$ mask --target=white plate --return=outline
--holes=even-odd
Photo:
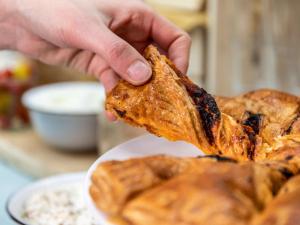
[[[179,142],[170,142],[165,139],[161,138],[151,135],[146,135],[139,137],[118,146],[109,151],[96,160],[93,164],[89,169],[86,177],[84,191],[85,191],[84,195],[87,206],[92,213],[99,225],[112,225],[107,220],[105,214],[97,209],[91,198],[89,194],[89,188],[91,184],[91,177],[98,164],[105,161],[112,160],[123,160],[131,158],[141,157],[160,154],[176,156],[181,157],[192,157],[201,155],[205,155],[199,149],[192,145],[185,142],[177,141]]]
[[[81,182],[83,183],[86,175],[85,171],[80,173],[74,173],[55,176],[54,176],[47,178],[41,180],[29,185],[15,193],[9,198],[7,202],[6,209],[9,215],[17,224],[26,225],[31,225],[25,222],[22,216],[24,212],[24,204],[29,197],[33,195],[32,194],[46,189],[55,188],[64,184],[70,184],[74,183]]]

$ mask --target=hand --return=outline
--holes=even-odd
[[[107,91],[111,90],[117,82],[119,76],[135,85],[142,84],[151,77],[151,69],[145,60],[140,54],[149,43],[154,43],[168,54],[182,72],[186,73],[187,68],[191,41],[188,35],[154,12],[147,6],[139,0],[126,0],[125,4],[123,0],[53,0],[49,1],[33,0],[0,0],[0,47],[14,49],[24,53],[47,64],[58,65],[64,65],[96,76],[102,81]]]

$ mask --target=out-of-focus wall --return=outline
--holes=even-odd
[[[300,95],[300,27],[298,23],[300,11],[300,1],[296,0],[230,0],[226,1],[212,0],[208,0],[209,16],[209,73],[207,79],[207,85],[210,92],[221,95],[235,95],[247,91],[259,88],[274,88]]]
[[[201,10],[205,2],[205,0],[148,0],[144,1],[147,2],[149,4],[154,4],[163,6],[172,7],[183,10],[186,10],[197,11]]]

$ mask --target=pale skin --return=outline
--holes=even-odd
[[[0,49],[6,49],[17,50],[30,57],[51,65],[64,65],[82,72],[96,76],[102,83],[108,92],[117,84],[120,77],[135,85],[140,85],[146,82],[151,76],[152,71],[148,64],[141,54],[144,49],[148,44],[153,43],[166,53],[182,72],[186,73],[188,65],[191,41],[189,35],[157,14],[149,7],[140,0],[55,0],[49,1],[43,0],[0,0]]]

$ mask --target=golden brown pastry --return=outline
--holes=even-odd
[[[145,127],[149,131],[159,136],[163,136],[171,140],[184,140],[194,144],[199,147],[201,146],[204,150],[209,150],[214,137],[213,132],[216,132],[216,127],[220,122],[220,113],[215,104],[214,99],[203,90],[199,90],[199,95],[203,94],[207,95],[208,102],[210,98],[212,107],[208,109],[213,118],[205,124],[199,119],[199,114],[193,102],[181,80],[172,68],[167,63],[167,59],[159,54],[154,47],[150,46],[145,52],[145,57],[151,65],[153,70],[153,75],[151,81],[144,85],[136,87],[123,80],[108,95],[106,103],[106,109],[110,111],[120,118],[133,125]],[[203,126],[207,126],[207,136],[203,130]]]
[[[159,183],[164,179],[178,173],[178,159],[170,157],[158,156],[154,157],[150,157],[145,160],[137,159],[133,159],[125,161],[110,161],[99,165],[97,169],[93,174],[92,178],[93,184],[91,187],[90,191],[98,207],[110,214],[114,214],[120,211],[128,199],[138,192],[151,187]]]
[[[130,124],[143,127],[154,134],[173,140],[183,140],[191,143],[207,153],[218,155],[195,158],[179,158],[167,156],[156,156],[120,161],[111,161],[99,165],[93,175],[90,193],[98,208],[105,212],[111,220],[120,225],[200,225],[204,224],[223,225],[255,225],[270,224],[281,225],[300,224],[300,177],[300,97],[268,89],[250,92],[234,98],[211,96],[207,92],[190,81],[188,77],[180,73],[173,64],[154,47],[150,45],[145,51],[145,57],[152,66],[153,75],[149,83],[136,87],[122,80],[107,96],[106,108],[119,118]],[[243,162],[253,159],[257,162]]]
[[[225,157],[215,156],[210,156],[195,158],[179,158],[167,156],[154,156],[121,161],[111,161],[100,164],[94,173],[90,193],[98,208],[108,214],[116,224],[141,225],[155,224],[160,225],[198,225],[207,224],[222,225],[249,224],[255,220],[258,221],[262,212],[274,201],[274,197],[287,180],[299,172],[299,166],[288,160],[252,162],[239,162]]]
[[[239,191],[230,181],[231,179],[226,178],[217,174],[210,177],[204,174],[182,175],[168,181],[157,187],[144,192],[142,195],[129,202],[123,211],[122,215],[130,224],[137,225],[169,225],[212,224],[216,225],[227,224],[246,224],[257,211],[253,202],[243,191]]]
[[[200,148],[204,151],[210,153],[232,155],[238,157],[247,158],[246,150],[251,144],[247,134],[243,131],[243,127],[236,123],[234,119],[225,115],[222,117],[220,112],[213,97],[204,90],[198,87],[194,84],[185,76],[179,73],[176,69],[166,57],[159,54],[156,48],[149,46],[145,52],[145,57],[152,66],[153,72],[152,78],[147,84],[137,87],[130,84],[125,81],[121,81],[108,95],[106,103],[106,109],[110,111],[120,118],[133,125],[145,127],[151,132],[159,136],[163,136],[171,140],[183,140],[192,143]]]
[[[300,118],[300,98],[289,94],[274,90],[263,89],[261,90],[253,91],[243,95],[232,98],[227,98],[217,97],[216,99],[221,110],[223,112],[233,117],[238,121],[243,121],[247,117],[249,113],[254,114],[260,114],[262,118],[261,117],[260,131],[261,135],[267,142],[271,143],[276,136],[288,134],[299,133],[299,125],[298,121]],[[279,128],[276,130],[273,128]]]
[[[203,89],[191,82],[188,77],[180,73],[172,63],[164,56],[160,55],[156,47],[150,46],[145,50],[145,57],[152,66],[153,74],[152,79],[144,85],[136,87],[122,80],[108,95],[105,108],[124,121],[133,125],[144,127],[149,131],[157,135],[162,136],[170,140],[182,140],[192,143],[208,154],[217,154],[229,156],[241,160],[252,160],[268,158],[268,155],[285,145],[294,146],[300,146],[300,101],[298,97],[271,90],[264,90],[253,92],[234,98],[216,97],[220,110],[214,98]]]
[[[272,148],[276,148],[276,143],[284,141],[283,135],[287,137],[292,136],[293,138],[300,137],[296,134],[300,134],[300,98],[289,94],[274,90],[262,89],[245,94],[237,97],[231,98],[217,97],[216,99],[222,112],[231,116],[238,121],[243,121],[250,115],[259,117],[259,129],[258,133],[263,142],[268,144]],[[297,145],[299,145],[298,141]]]
[[[276,197],[271,201],[262,214],[257,216],[253,221],[253,225],[300,225],[300,174],[298,176],[291,178],[281,189],[277,197]]]

